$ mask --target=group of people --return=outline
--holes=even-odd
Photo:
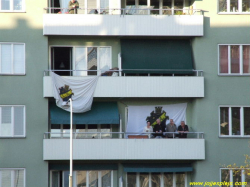
[[[148,135],[152,138],[177,138],[175,137],[183,138],[187,138],[187,132],[189,132],[189,128],[188,127],[183,120],[181,123],[179,127],[177,128],[176,124],[175,124],[173,119],[170,119],[170,123],[166,124],[162,124],[160,119],[158,119],[156,120],[157,124],[152,127],[150,122],[148,121],[147,120],[147,125],[148,126],[144,127],[143,132],[148,132],[146,133],[152,132],[152,133]]]

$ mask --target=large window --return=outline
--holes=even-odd
[[[73,174],[73,187],[113,187],[113,176],[112,178],[113,172],[110,170],[94,170],[88,171],[80,170],[78,171],[74,171]],[[69,171],[51,171],[51,187],[68,187],[69,185]]]
[[[1,169],[0,167],[0,187],[25,187],[25,170],[23,169]]]
[[[0,137],[24,137],[25,135],[25,107],[23,106],[0,106]]]
[[[219,74],[222,75],[250,75],[250,45],[219,45]]]
[[[186,187],[187,185],[187,180],[186,173],[127,173],[127,187],[174,187],[172,186],[181,187]]]
[[[240,13],[250,13],[250,1],[248,0],[218,0],[219,2],[219,12],[222,13],[233,13],[237,14]]]
[[[235,187],[248,186],[248,185],[250,182],[250,175],[247,174],[250,172],[250,170],[235,169],[221,168],[220,170],[220,174],[221,182],[225,185],[222,185],[222,187],[233,186]]]
[[[0,74],[25,74],[25,46],[24,44],[14,43],[0,43]]]
[[[241,106],[221,106],[219,107],[220,119],[220,136],[228,136],[237,137],[250,136],[250,108],[249,106],[245,107]]]
[[[13,12],[18,11],[16,12],[24,11],[24,5],[25,1],[24,3],[25,0],[0,0],[0,11],[8,12],[7,11]]]

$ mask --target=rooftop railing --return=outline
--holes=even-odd
[[[196,76],[200,76],[203,77],[203,70],[177,69],[124,69],[120,70],[109,70],[105,71],[101,70],[44,70],[44,76],[49,76],[49,72],[56,72],[54,73],[63,72],[68,72],[69,75],[64,75],[67,76],[85,76],[92,75],[111,76],[124,76],[129,75],[138,76],[142,75],[145,76],[160,76],[162,75],[179,76],[181,75],[177,72],[182,72],[181,76],[182,75]],[[127,71],[131,72],[133,73],[126,74],[128,73],[123,73]],[[156,72],[156,71],[161,73],[150,73],[152,72]],[[142,73],[135,73],[139,71]],[[192,74],[189,73],[192,72]],[[87,73],[90,72],[89,74]],[[172,73],[175,72],[177,73]],[[187,74],[184,73],[186,72]]]
[[[73,139],[120,139],[157,139],[153,137],[156,136],[163,136],[174,138],[174,139],[178,137],[179,133],[178,132],[174,132],[154,133],[146,133],[124,132],[73,132]],[[68,132],[64,133],[46,132],[44,134],[44,139],[66,139],[70,138],[70,133]],[[187,138],[198,139],[204,139],[204,133],[202,132],[188,132],[183,134],[187,134]]]
[[[74,14],[87,14],[106,15],[154,15],[202,15],[203,11],[200,9],[196,9],[188,8],[178,9],[168,8],[158,9],[150,8],[146,6],[143,6],[146,8],[141,8],[139,5],[139,8],[132,7],[128,8],[101,8],[93,9],[85,8],[81,7],[73,9],[74,10]],[[44,8],[47,14],[69,14],[70,9],[68,8],[67,8],[48,7]]]

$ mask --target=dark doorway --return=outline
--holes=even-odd
[[[70,71],[65,71],[67,70],[72,70],[72,47],[52,47],[51,50],[51,63],[52,61],[51,68],[52,70],[56,70],[55,73],[62,76],[69,76],[73,73]],[[64,71],[60,71],[60,70],[64,70]]]

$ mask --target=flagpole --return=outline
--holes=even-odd
[[[72,112],[73,105],[71,97],[69,100],[70,104],[70,167],[69,182],[69,187],[73,187],[73,182],[72,178],[73,174],[73,110]]]

